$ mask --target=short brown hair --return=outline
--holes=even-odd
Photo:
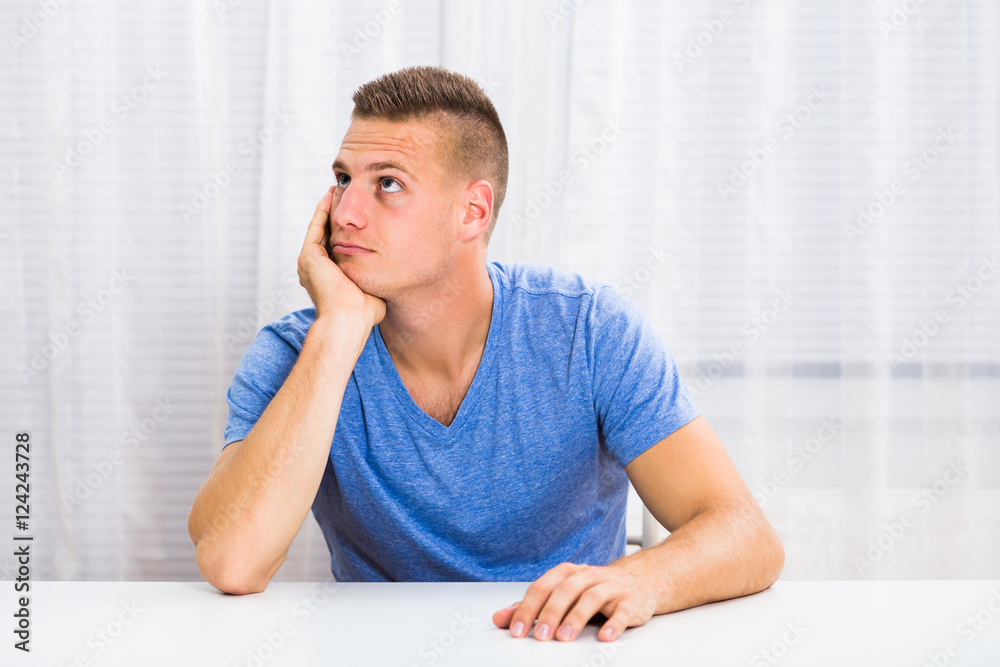
[[[485,233],[487,243],[492,234],[506,190],[509,166],[508,147],[504,131],[493,103],[479,85],[469,77],[438,67],[420,66],[406,68],[383,75],[361,86],[353,95],[354,108],[351,115],[352,119],[380,119],[396,122],[416,120],[430,120],[438,126],[442,137],[449,138],[443,145],[447,163],[446,168],[457,175],[490,181],[494,191],[494,203],[491,221]]]

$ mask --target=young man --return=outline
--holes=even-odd
[[[298,261],[300,279],[315,305],[265,326],[245,353],[227,395],[231,411],[222,454],[194,502],[188,523],[200,570],[208,582],[228,593],[264,591],[311,508],[326,538],[336,580],[533,580],[523,600],[494,614],[494,623],[517,637],[572,640],[598,611],[608,617],[598,637],[607,642],[658,614],[763,590],[777,580],[783,564],[783,549],[720,442],[692,402],[670,354],[640,311],[610,287],[538,265],[486,263],[487,244],[505,193],[508,166],[507,141],[494,106],[474,81],[439,68],[410,68],[372,80],[355,92],[353,117],[333,167],[335,183],[319,202]],[[661,544],[624,558],[627,480],[671,535]]]

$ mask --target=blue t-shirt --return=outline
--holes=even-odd
[[[668,350],[641,311],[609,286],[542,265],[487,263],[493,286],[492,317],[480,365],[452,423],[446,427],[425,413],[411,398],[375,325],[348,380],[325,470],[312,510],[330,548],[332,573],[337,581],[533,581],[562,561],[603,566],[625,555],[628,479],[622,467],[699,414]],[[293,312],[263,328],[244,354],[226,396],[231,410],[224,436],[226,446],[245,437],[290,373],[315,315],[314,307]]]

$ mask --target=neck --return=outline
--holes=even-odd
[[[386,314],[379,327],[384,342],[397,367],[417,376],[437,376],[453,379],[463,378],[471,365],[478,367],[490,327],[493,305],[493,286],[482,256],[457,265],[449,275],[431,284],[415,288],[386,302]]]

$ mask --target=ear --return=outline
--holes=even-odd
[[[493,211],[493,188],[487,180],[478,180],[468,185],[464,193],[461,226],[459,233],[459,238],[464,241],[472,240],[485,233],[489,225]]]

